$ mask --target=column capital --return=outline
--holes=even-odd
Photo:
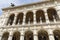
[[[53,30],[51,29],[49,29],[48,32],[49,35],[53,35]]]
[[[15,18],[18,14],[20,13],[15,13]]]
[[[27,11],[22,12],[24,13],[25,16],[27,12]]]
[[[33,35],[38,35],[36,30],[34,30],[33,33]]]
[[[19,32],[22,34],[20,35],[24,35],[24,31]]]

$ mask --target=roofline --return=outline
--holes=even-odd
[[[17,8],[24,7],[32,5],[44,3],[48,3],[52,1],[45,1],[43,2],[38,2],[27,4],[22,5],[18,6],[10,7],[2,8],[2,10],[5,10]]]

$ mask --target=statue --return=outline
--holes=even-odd
[[[11,5],[13,8],[15,6],[12,2]]]

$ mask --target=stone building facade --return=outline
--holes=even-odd
[[[60,1],[58,0],[53,1],[55,0],[49,0],[47,1],[39,2],[25,5],[10,7],[5,8],[1,9],[3,10],[3,13],[1,17],[0,15],[0,40],[60,40]]]

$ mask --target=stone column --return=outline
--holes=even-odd
[[[9,36],[8,40],[12,40],[12,36],[9,35]]]
[[[53,31],[54,30],[50,29],[48,30],[49,40],[56,40],[54,38]]]
[[[20,37],[20,40],[24,40],[24,36],[22,34]]]
[[[33,17],[34,15],[33,19],[34,17],[34,24],[36,24],[36,10],[33,10],[33,15],[34,13]]]
[[[20,38],[20,40],[24,40],[24,33],[25,32],[21,31]]]
[[[14,22],[13,20],[13,25],[15,25],[17,17],[17,13],[15,13]]]
[[[0,36],[0,40],[1,40],[2,36]]]
[[[49,40],[55,40],[53,35],[49,35]]]
[[[12,40],[13,35],[12,37],[13,33],[13,32],[12,30],[9,34],[9,36],[8,40]]]
[[[22,12],[24,13],[23,18],[23,26],[25,24],[26,12]]]
[[[34,40],[38,40],[38,35],[36,30],[35,29],[33,33],[34,39]]]

